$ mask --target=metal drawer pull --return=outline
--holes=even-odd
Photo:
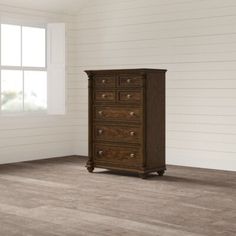
[[[105,84],[106,82],[105,78],[104,80],[103,78],[102,83]]]
[[[99,150],[98,153],[100,156],[103,155],[103,151],[101,150]]]
[[[135,155],[136,154],[132,153],[130,155],[131,158],[135,157]]]
[[[106,94],[102,94],[102,98],[106,98],[108,96]]]
[[[132,95],[131,94],[127,94],[126,96],[128,99],[132,97]]]
[[[134,131],[130,131],[130,136],[134,136],[135,134],[135,132]]]
[[[103,130],[101,129],[99,129],[98,132],[99,134],[103,134]]]
[[[136,114],[133,112],[128,113],[131,115],[129,116],[134,116]]]
[[[130,83],[131,81],[131,79],[127,79],[127,83]]]
[[[103,111],[98,111],[99,116],[100,115],[103,115]]]

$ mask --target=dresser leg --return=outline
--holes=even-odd
[[[91,173],[94,171],[94,167],[90,166],[88,167],[87,168],[88,172]]]
[[[157,173],[159,176],[163,176],[165,172],[165,170],[159,170],[161,171],[157,171]]]

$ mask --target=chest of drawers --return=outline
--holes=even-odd
[[[166,169],[165,160],[165,76],[166,70],[152,69],[127,69],[123,70],[96,70],[86,71],[89,78],[89,159],[86,166],[89,172],[93,172],[95,167],[116,170],[127,171],[137,173],[141,178],[146,178],[147,174],[151,172],[156,172],[160,175],[163,175]]]

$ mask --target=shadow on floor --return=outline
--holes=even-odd
[[[236,183],[235,178],[236,180],[236,174],[234,178],[230,179],[221,179],[221,181],[218,180],[213,177],[207,179],[203,176],[199,176],[197,177],[195,176],[191,178],[189,177],[182,177],[170,175],[171,173],[172,175],[171,171],[167,171],[165,175],[163,176],[159,176],[155,173],[149,173],[147,179],[143,180],[144,181],[158,181],[171,183],[170,182],[181,184],[198,185],[205,186],[226,188],[235,189],[236,187]],[[111,175],[124,176],[138,178],[140,177],[137,174],[133,173],[122,172],[106,170],[101,170],[103,171],[96,171],[92,174],[101,175]]]

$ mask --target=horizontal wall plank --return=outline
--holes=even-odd
[[[98,60],[96,63],[92,63],[86,64],[81,63],[78,65],[72,65],[67,69],[72,73],[76,73],[77,71],[86,70],[90,70],[92,67],[94,70],[105,69],[110,69],[115,68],[119,69],[119,68],[123,69],[134,68],[134,67],[141,68],[145,67],[146,68],[167,68],[169,72],[170,71],[193,71],[191,72],[200,71],[209,71],[207,70],[214,71],[212,70],[219,71],[226,71],[231,70],[235,71],[235,62],[234,60],[224,61],[197,61],[191,62],[187,61],[179,62],[172,62],[170,57],[169,62],[155,62],[157,61],[149,62],[145,61],[142,63],[140,58],[140,64],[138,64],[132,61],[128,60],[127,63],[126,63],[120,59],[115,61],[117,62],[112,64],[109,60],[105,61],[106,60],[102,61]],[[159,58],[156,59],[160,60]]]
[[[58,134],[54,135],[50,135],[44,136],[46,135],[40,136],[36,136],[26,137],[19,139],[10,138],[6,138],[3,140],[1,140],[0,146],[0,150],[3,149],[19,146],[21,147],[26,145],[26,146],[30,145],[43,144],[47,145],[51,143],[54,143],[73,142],[73,137],[70,132],[69,134],[63,133],[65,134],[60,135]]]
[[[73,151],[74,147],[73,144],[70,139],[69,141],[57,142],[52,142],[47,144],[43,143],[22,145],[16,146],[9,148],[0,148],[1,157],[0,162],[1,164],[5,163],[9,163],[23,161],[42,159],[55,157],[64,156],[68,156],[68,154],[73,155],[72,149]]]
[[[188,149],[199,150],[212,151],[217,152],[236,153],[235,151],[235,147],[236,141],[235,143],[213,142],[199,141],[193,140],[195,141],[189,140],[177,140],[169,139],[167,146],[170,148],[175,148]]]
[[[3,141],[8,138],[17,139],[25,137],[31,138],[29,137],[38,137],[40,136],[42,140],[42,136],[47,137],[47,136],[56,135],[69,135],[73,136],[75,135],[74,133],[75,129],[79,129],[80,125],[80,122],[78,125],[74,125],[61,127],[55,126],[57,127],[48,126],[50,127],[44,127],[38,128],[34,127],[30,129],[31,128],[13,129],[9,129],[1,130],[0,135],[0,140]]]
[[[80,21],[80,28],[70,31],[80,33],[81,31],[86,34],[87,33],[92,33],[99,32],[99,36],[102,32],[109,31],[113,32],[116,35],[119,31],[121,27],[128,31],[133,32],[138,32],[138,29],[143,29],[145,26],[149,28],[144,29],[144,32],[149,32],[151,35],[152,31],[150,30],[154,29],[154,25],[156,25],[157,29],[161,31],[170,28],[172,28],[174,32],[177,32],[174,26],[175,26],[180,30],[188,29],[192,32],[189,26],[195,26],[196,28],[194,32],[196,32],[201,29],[201,25],[203,30],[209,28],[218,28],[213,24],[218,22],[220,30],[223,25],[227,28],[227,24],[230,20],[235,19],[235,14],[236,6],[225,9],[217,9],[217,12],[213,12],[209,9],[204,12],[202,11],[198,12],[194,11],[187,11],[184,16],[183,13],[175,14],[167,14],[163,15],[159,14],[153,15],[148,15],[144,17],[136,17],[138,18],[127,17],[129,18],[123,17],[115,22],[114,18],[103,21],[97,21],[82,23]],[[209,24],[204,26],[203,22],[206,21],[207,17]],[[118,31],[114,31],[114,27],[116,27]]]
[[[234,89],[222,89],[216,88],[212,89],[208,88],[204,89],[205,88],[199,89],[195,88],[189,89],[191,88],[185,89],[172,89],[167,88],[167,96],[169,97],[175,96],[193,97],[197,98],[196,97],[218,98],[235,98],[236,96],[236,90]]]
[[[222,169],[231,171],[235,171],[236,160],[235,157],[235,153],[220,152],[216,151],[212,151],[193,149],[170,148],[169,148],[167,150],[167,157],[168,155],[167,163],[170,164],[185,166],[191,166],[205,168],[210,168],[206,164],[206,159],[210,164],[211,169]],[[224,161],[222,161],[222,154],[224,157]]]
[[[236,135],[236,125],[222,125],[208,124],[204,124],[194,123],[196,124],[187,123],[183,124],[179,123],[170,123],[170,121],[167,125],[167,131],[178,131],[197,132],[206,133],[225,134],[232,134]],[[236,140],[235,141],[236,143]]]
[[[191,141],[198,142],[202,141],[208,143],[215,143],[215,148],[219,143],[226,144],[234,144],[235,142],[235,134],[227,134],[212,132],[207,133],[205,132],[201,132],[185,131],[181,131],[169,130],[167,133],[167,143],[169,143],[169,140],[174,140],[187,141],[187,140]]]
[[[215,97],[211,98],[197,97],[187,97],[189,98],[183,97],[167,97],[167,106],[189,106],[196,107],[194,106],[212,107],[210,106],[219,107],[231,107],[231,108],[236,106],[236,97],[232,98],[219,98]]]
[[[219,0],[203,1],[202,0],[196,1],[191,0],[189,1],[184,0],[178,1],[177,0],[173,1],[161,1],[149,0],[149,2],[139,1],[126,1],[119,3],[115,3],[111,1],[107,2],[103,1],[99,1],[98,7],[94,4],[80,12],[79,18],[82,21],[89,21],[89,19],[100,19],[101,16],[105,17],[110,16],[116,12],[115,16],[122,14],[122,15],[139,16],[145,14],[145,13],[156,14],[160,13],[165,14],[176,12],[180,12],[185,11],[190,9],[194,10],[194,9],[198,10],[217,8],[222,8],[235,5],[235,2],[232,0],[226,0],[223,2]]]
[[[235,116],[214,116],[214,120],[211,115],[203,115],[197,114],[199,115],[185,114],[167,114],[167,122],[174,123],[180,123],[184,124],[185,123],[198,124],[198,123],[201,124],[201,123],[206,124],[225,125],[235,125],[236,123],[236,121]]]

